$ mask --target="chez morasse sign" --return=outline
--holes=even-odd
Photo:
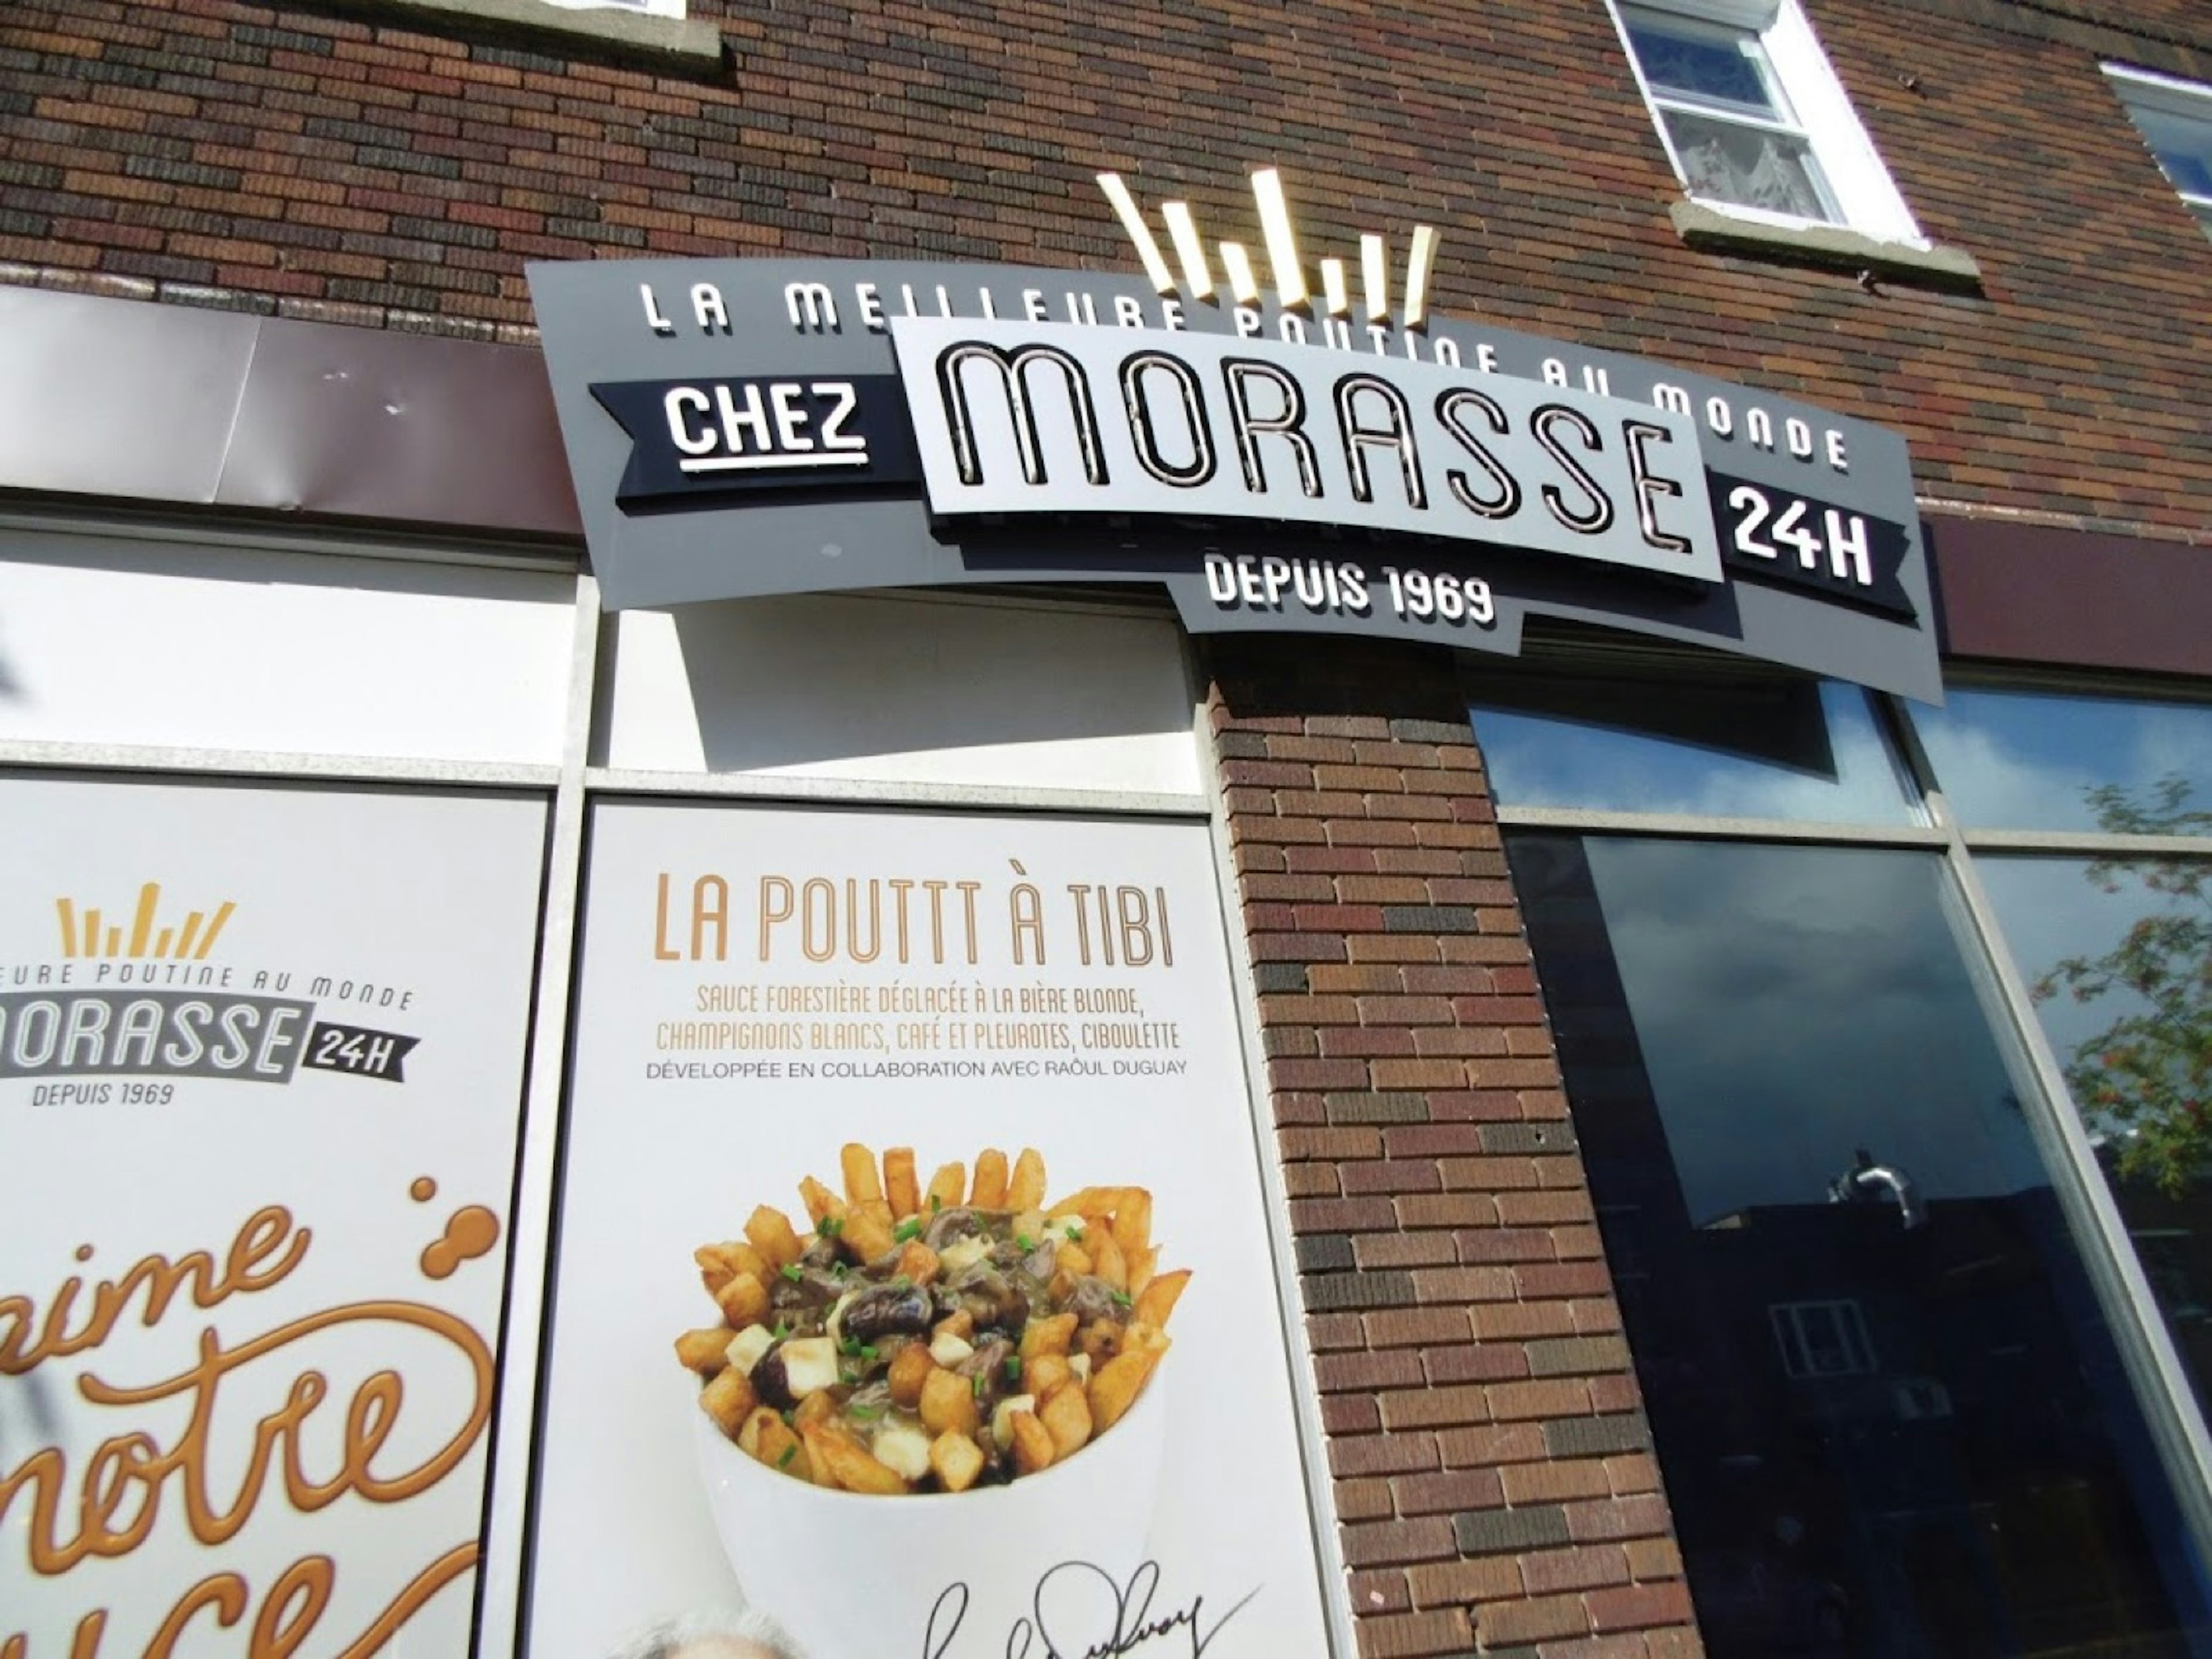
[[[687,260],[533,264],[529,276],[593,565],[610,606],[653,606],[742,596],[961,583],[1161,583],[1190,629],[1367,633],[1512,653],[1528,615],[1567,617],[1724,648],[1929,700],[1940,696],[1929,585],[1905,442],[1888,429],[1672,366],[1447,318],[1413,330],[1365,316],[1159,293],[1138,276],[896,261]]]

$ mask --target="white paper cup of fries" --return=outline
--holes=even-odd
[[[1161,1365],[1115,1430],[1054,1467],[1009,1484],[957,1492],[886,1497],[829,1489],[791,1478],[744,1454],[696,1408],[690,1410],[704,1492],[724,1550],[748,1603],[778,1620],[813,1659],[865,1659],[910,1653],[1000,1654],[1017,1620],[1043,1619],[1058,1647],[1077,1654],[1112,1633],[1115,1606],[1109,1586],[1127,1586],[1144,1559],[1164,1450],[1168,1361]],[[968,1590],[963,1607],[954,1586]]]
[[[747,1598],[793,1629],[818,1659],[913,1651],[1020,1650],[1012,1633],[1024,1620],[1046,1651],[1084,1652],[1115,1638],[1144,1553],[1164,1449],[1166,1327],[1190,1273],[1159,1270],[1150,1191],[1139,1186],[1087,1186],[1051,1201],[1042,1155],[1027,1147],[1012,1163],[996,1148],[940,1167],[924,1187],[913,1148],[841,1148],[842,1194],[809,1176],[798,1182],[808,1226],[764,1204],[744,1221],[744,1236],[702,1244],[693,1258],[720,1322],[679,1335],[676,1357],[700,1379],[695,1419],[700,1468],[720,1538]]]

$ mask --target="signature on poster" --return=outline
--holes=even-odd
[[[1199,1659],[1225,1626],[1261,1592],[1257,1586],[1217,1616],[1207,1617],[1204,1595],[1194,1595],[1187,1605],[1154,1612],[1160,1572],[1158,1563],[1148,1560],[1138,1565],[1125,1584],[1100,1565],[1076,1560],[1058,1564],[1041,1577],[1032,1595],[1030,1617],[1018,1620],[1006,1635],[1005,1659],[1115,1659],[1159,1643],[1152,1651],[1188,1653],[1189,1659]],[[966,1583],[954,1583],[940,1594],[931,1612],[925,1634],[922,1659],[950,1659],[970,1601]]]
[[[12,1467],[0,1466],[0,1520],[16,1510],[30,1570],[45,1577],[64,1576],[89,1559],[130,1557],[148,1541],[166,1514],[177,1514],[193,1542],[211,1550],[235,1538],[273,1489],[295,1515],[311,1515],[349,1495],[374,1504],[402,1504],[430,1490],[462,1463],[480,1439],[489,1418],[494,1379],[493,1357],[484,1339],[459,1316],[426,1303],[384,1298],[339,1304],[289,1319],[229,1346],[210,1323],[199,1329],[192,1363],[153,1382],[117,1382],[98,1356],[131,1315],[148,1329],[264,1292],[292,1279],[309,1257],[314,1235],[282,1206],[267,1206],[246,1219],[221,1257],[202,1248],[174,1258],[150,1253],[112,1279],[70,1273],[42,1304],[24,1294],[0,1297],[0,1373],[46,1384],[40,1368],[84,1355],[73,1389],[88,1405],[142,1414],[173,1401],[189,1406],[184,1425],[168,1443],[131,1426],[101,1441],[76,1472],[61,1444],[43,1444]],[[400,1422],[405,1390],[398,1370],[378,1370],[362,1380],[340,1407],[329,1376],[312,1366],[298,1369],[273,1410],[237,1406],[233,1378],[283,1370],[288,1354],[316,1334],[352,1326],[428,1338],[460,1359],[471,1382],[457,1422],[437,1445],[403,1470],[378,1466]],[[219,1568],[180,1590],[143,1650],[147,1659],[168,1659],[193,1628],[244,1626],[245,1650],[255,1659],[283,1659],[313,1633],[331,1601],[339,1565],[329,1554],[306,1553],[284,1568],[258,1600],[242,1573]],[[375,1652],[442,1588],[475,1566],[479,1546],[473,1538],[446,1548],[418,1569],[340,1654],[345,1659]],[[459,1209],[420,1258],[425,1277],[444,1279],[464,1261],[488,1254],[500,1231],[492,1212],[473,1205]],[[111,1613],[99,1607],[78,1618],[69,1659],[97,1659]],[[216,1491],[216,1448],[245,1440],[252,1449],[234,1491]],[[308,1425],[323,1413],[341,1418],[335,1462],[309,1449],[328,1437]],[[0,1638],[0,1659],[32,1659],[28,1634]],[[159,1606],[167,1595],[133,1583],[134,1606]],[[423,1176],[410,1191],[418,1204],[435,1194],[435,1182]],[[97,1254],[88,1243],[75,1252],[80,1264]],[[244,1434],[232,1419],[258,1413]]]

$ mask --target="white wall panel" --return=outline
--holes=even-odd
[[[603,763],[621,769],[748,774],[855,781],[1182,793],[1200,791],[1191,700],[1177,627],[1171,619],[988,599],[836,595],[732,601],[622,614],[617,619]]]
[[[0,739],[556,765],[573,634],[574,580],[568,575],[195,544],[0,528]]]

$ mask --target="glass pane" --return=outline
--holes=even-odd
[[[1662,93],[1688,97],[1771,118],[1788,118],[1770,86],[1761,49],[1752,33],[1700,26],[1681,18],[1629,9],[1622,14],[1636,56],[1648,83]]]
[[[2212,195],[2212,121],[2202,121],[2161,111],[2138,112],[2136,120],[2162,168],[2179,190],[2189,194]]]
[[[2212,1129],[2203,1114],[2212,1095],[2212,862],[1983,857],[1978,866],[2014,957],[2036,990],[2039,1012],[2199,1400],[2212,1410]]]
[[[1691,192],[1711,199],[1813,220],[1832,222],[1838,219],[1808,142],[1796,136],[1669,109],[1662,112]]]
[[[1507,844],[1707,1649],[1716,1659],[1808,1654],[1881,1659],[2014,1655],[2188,1656],[2206,1634],[2199,1562],[2060,1208],[1955,935],[1941,860],[1918,852],[1698,843],[1514,831]]]
[[[1474,726],[1498,801],[1505,805],[1894,824],[1922,821],[1863,691],[1840,684],[1768,678],[1703,680],[1689,677],[1561,679],[1482,675],[1471,684]]]
[[[1941,786],[1961,823],[1972,827],[2124,831],[2137,827],[2139,811],[2155,804],[2154,786],[2168,776],[2182,780],[2197,804],[2212,805],[2212,704],[2165,702],[2070,694],[1950,687],[1942,709],[1915,705],[1911,711]],[[2121,796],[2100,792],[2101,785],[2117,787]]]

